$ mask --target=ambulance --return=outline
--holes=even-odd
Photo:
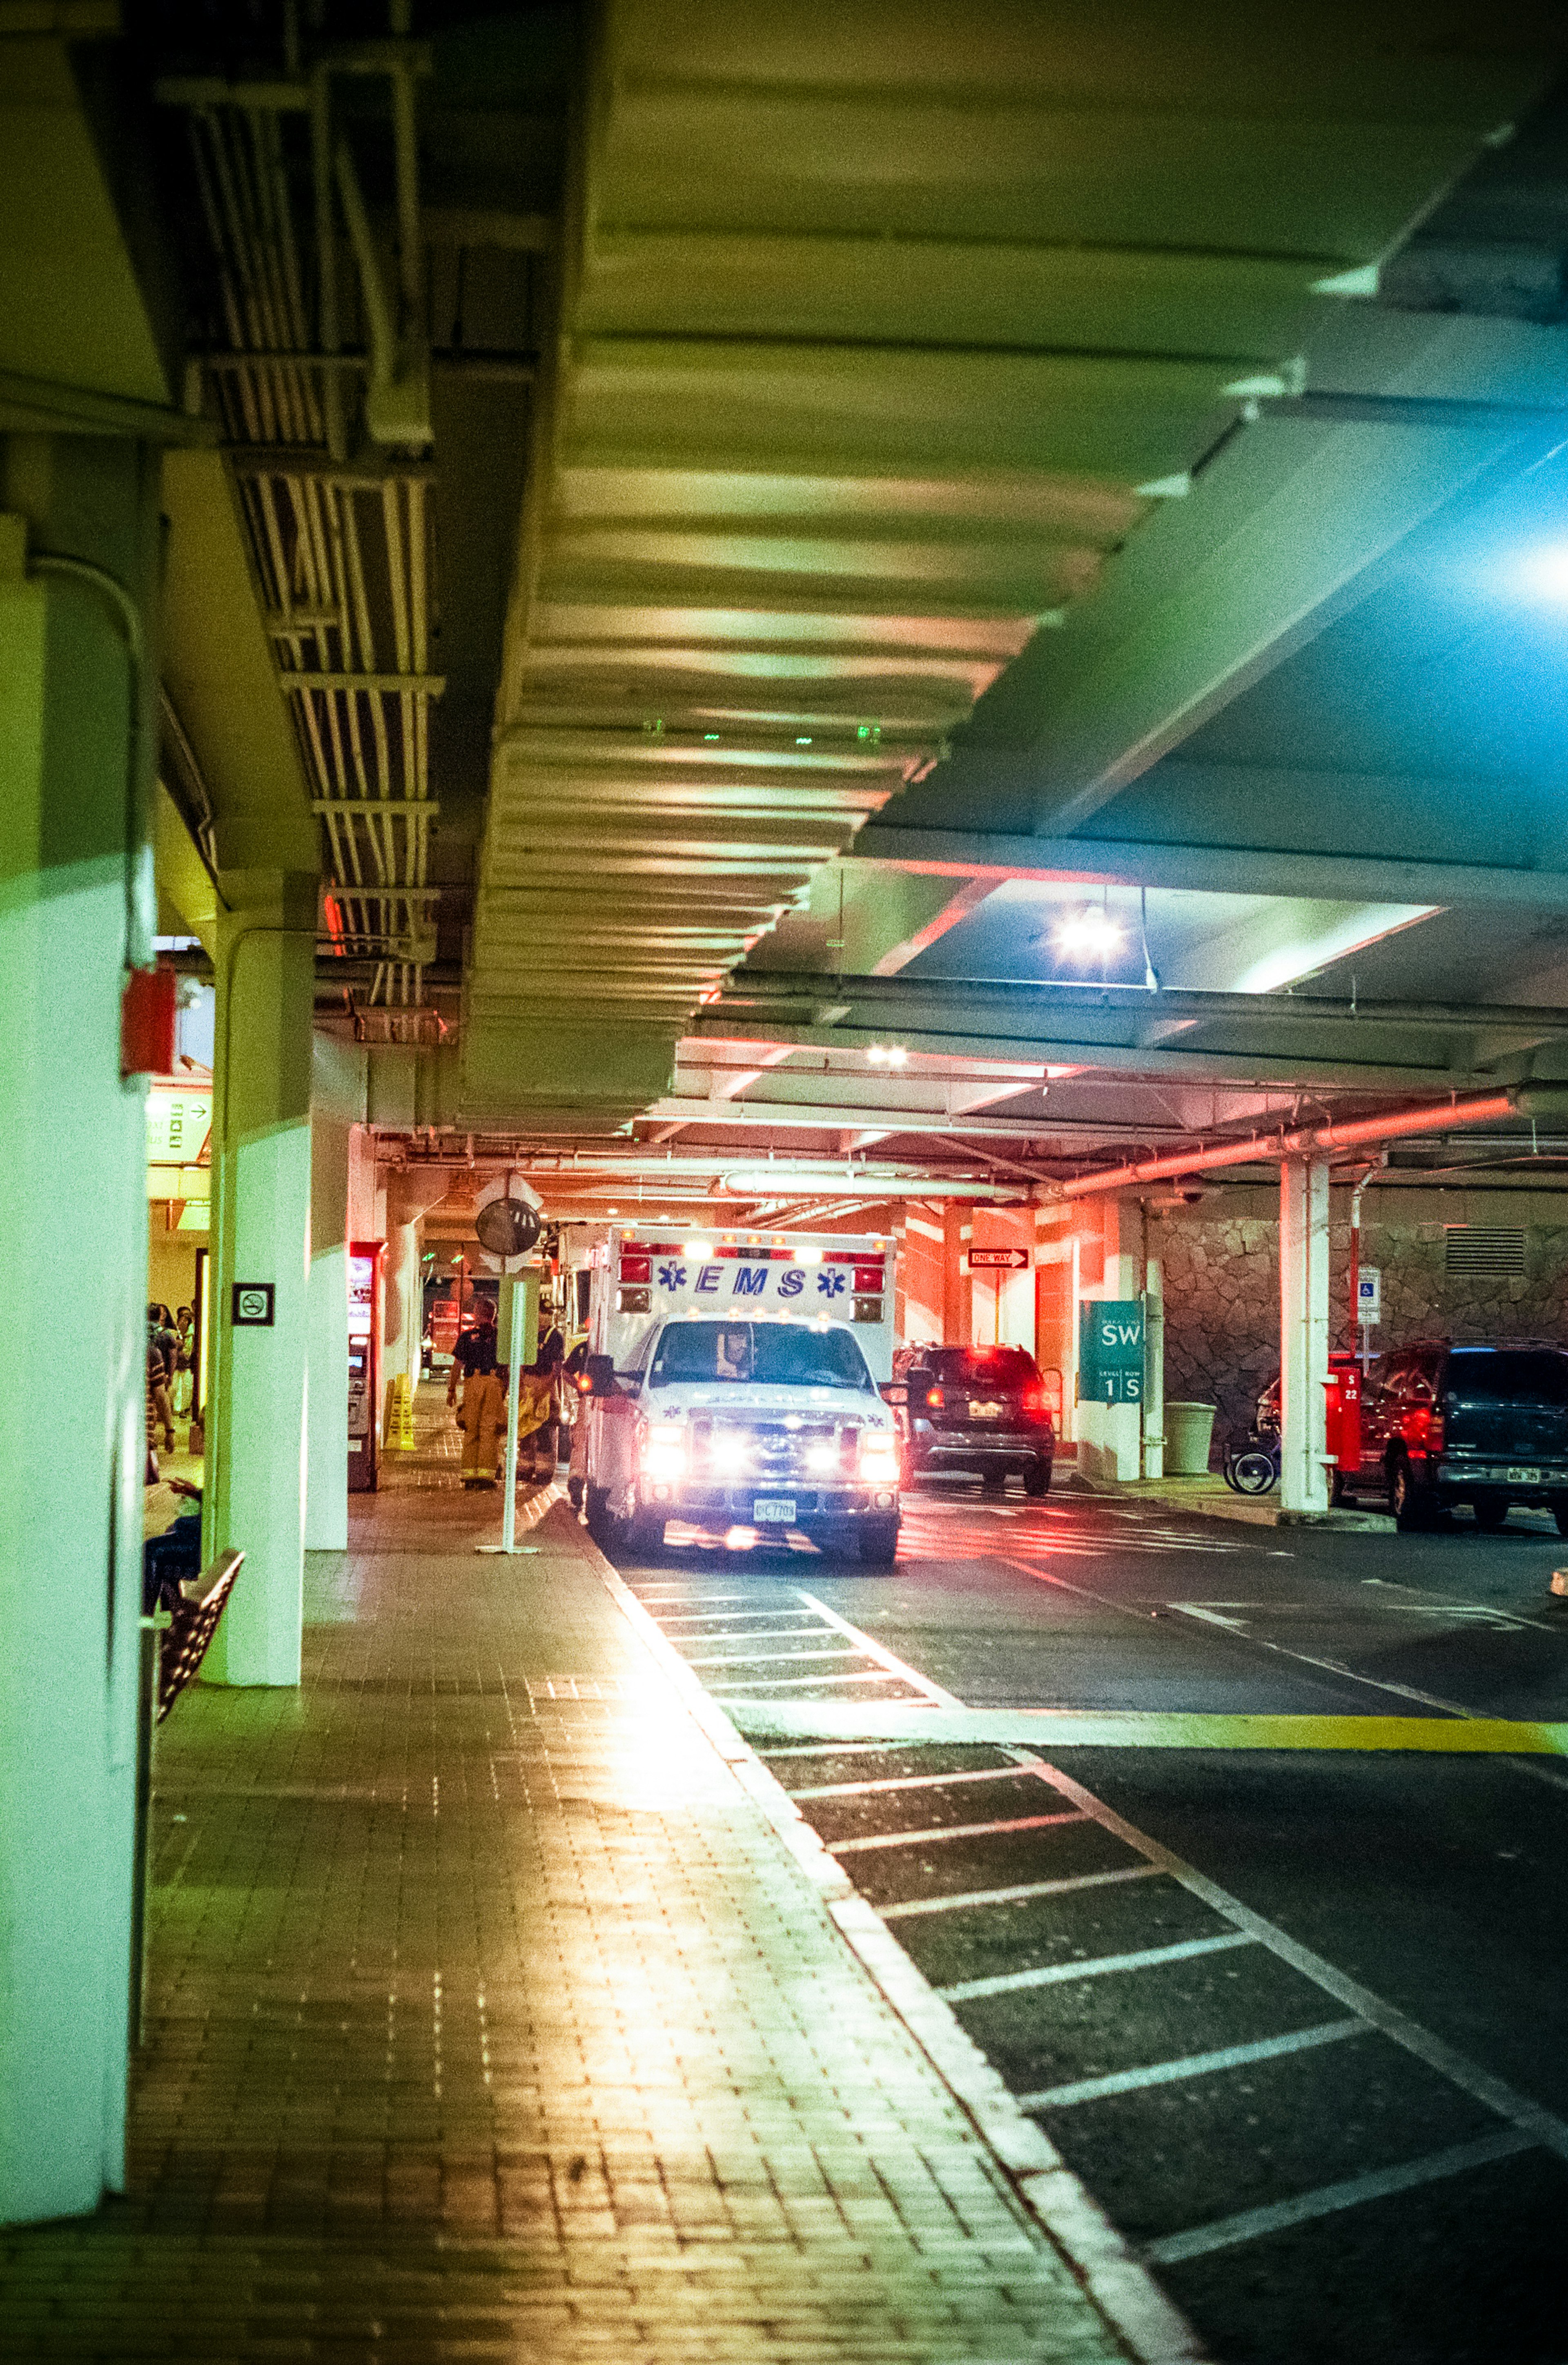
[[[896,1246],[890,1239],[734,1233],[696,1238],[669,1227],[621,1227],[594,1243],[587,1362],[581,1384],[588,1399],[582,1479],[588,1527],[600,1540],[640,1552],[657,1550],[672,1519],[711,1529],[741,1527],[782,1542],[791,1532],[878,1569],[894,1564],[900,1521],[901,1440],[882,1389],[891,1384]]]

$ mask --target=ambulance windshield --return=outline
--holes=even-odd
[[[866,1362],[856,1340],[842,1328],[729,1321],[676,1321],[664,1328],[649,1376],[654,1386],[679,1382],[745,1382],[771,1385],[851,1388],[869,1393],[874,1388]]]

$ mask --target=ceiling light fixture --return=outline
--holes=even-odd
[[[1087,907],[1065,921],[1057,932],[1056,941],[1058,948],[1069,957],[1083,958],[1099,958],[1109,955],[1123,941],[1123,930],[1105,910]]]

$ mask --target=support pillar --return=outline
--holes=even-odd
[[[242,1546],[248,1557],[204,1666],[206,1679],[232,1686],[292,1685],[299,1681],[302,1632],[311,1170],[310,1120],[316,880],[289,874],[246,882],[243,903],[230,877],[222,881],[238,906],[220,918],[218,936],[214,1143],[215,1418],[208,1432],[207,1550]],[[235,1290],[248,1284],[273,1291],[271,1324],[236,1320]]]
[[[146,1339],[145,1078],[120,1076],[121,995],[127,957],[145,962],[151,913],[146,813],[151,747],[133,722],[149,666],[159,542],[157,455],[129,443],[20,434],[0,438],[0,1104],[6,1115],[8,1240],[14,1272],[40,1277],[62,1326],[46,1404],[30,1415],[20,1399],[0,1434],[0,2224],[84,2215],[123,2182],[135,1826],[136,1722]]]
[[[307,1400],[308,1406],[305,1549],[344,1551],[348,1538],[348,1264],[350,1170],[355,1139],[365,1111],[365,1059],[363,1048],[316,1036],[313,1046]]]
[[[1326,1160],[1290,1158],[1282,1160],[1280,1234],[1282,1387],[1282,1456],[1281,1510],[1307,1519],[1326,1515],[1329,1501],[1327,1463],[1326,1414],[1329,1339],[1329,1169]]]

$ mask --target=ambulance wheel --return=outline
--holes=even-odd
[[[589,1534],[601,1547],[610,1541],[612,1532],[612,1521],[608,1504],[608,1490],[588,1481],[586,1489],[586,1520]]]
[[[568,1478],[567,1485],[568,1500],[573,1510],[580,1512],[583,1501],[584,1483],[580,1476],[572,1475]]]
[[[859,1560],[864,1566],[878,1570],[890,1570],[896,1564],[900,1520],[894,1517],[864,1521],[859,1527],[857,1540]]]
[[[641,1510],[624,1522],[618,1522],[625,1548],[640,1558],[651,1558],[664,1548],[666,1521],[664,1517]]]

